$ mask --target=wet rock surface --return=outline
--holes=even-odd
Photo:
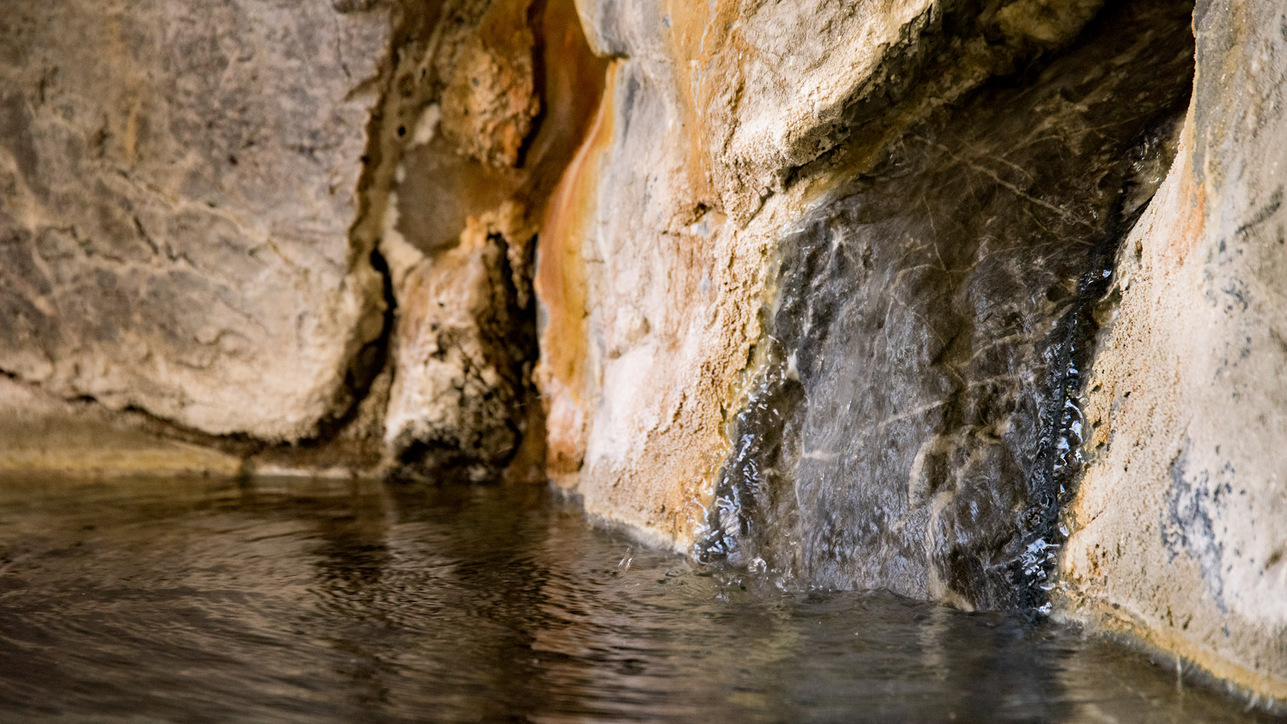
[[[879,164],[829,193],[782,238],[760,356],[764,369],[733,429],[734,447],[713,501],[704,555],[830,587],[884,589],[981,608],[1042,606],[1057,545],[1059,504],[1070,497],[1080,441],[1079,379],[1094,337],[1092,305],[1104,291],[1117,247],[1160,180],[1192,79],[1193,43],[1184,2],[1136,2],[1108,11],[1087,28],[1074,48],[1050,64],[989,84],[958,109],[945,110],[894,145]]]
[[[591,48],[613,60],[596,127],[568,169],[544,219],[538,254],[537,290],[543,323],[538,382],[546,405],[550,478],[581,497],[590,512],[632,527],[662,544],[687,549],[702,522],[714,478],[728,452],[727,425],[741,403],[749,351],[763,332],[757,314],[764,292],[766,261],[775,251],[782,226],[795,223],[815,195],[836,185],[836,166],[862,162],[931,108],[959,98],[1015,62],[1057,48],[1093,13],[1096,3],[1074,3],[1049,18],[1048,34],[1037,40],[1010,22],[1041,5],[1019,2],[1003,13],[998,2],[761,2],[665,3],[582,1],[577,5]]]

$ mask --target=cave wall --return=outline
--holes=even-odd
[[[209,435],[244,435],[280,443],[316,436],[326,421],[341,416],[354,401],[360,351],[380,335],[383,315],[379,277],[346,234],[355,216],[371,93],[367,86],[385,50],[389,22],[385,11],[345,13],[317,3],[294,7],[263,3],[45,3],[22,0],[6,4],[0,26],[0,269],[0,369],[9,379],[61,399],[91,399],[111,410],[136,410]]]
[[[45,5],[21,2],[7,8],[0,29],[6,55],[0,67],[0,146],[0,259],[6,282],[0,289],[0,408],[7,420],[0,464],[9,469],[115,472],[227,472],[313,474],[543,479],[543,411],[530,380],[536,353],[532,267],[539,216],[597,109],[607,63],[590,52],[572,0],[462,0],[458,2],[314,2],[303,5],[248,0],[241,2]],[[126,438],[149,456],[121,456],[109,450]],[[91,441],[101,431],[102,444],[57,444],[60,419],[74,441]]]
[[[589,511],[684,551],[705,535],[714,482],[730,453],[729,431],[757,374],[764,332],[760,310],[769,292],[769,273],[783,232],[839,183],[874,164],[883,150],[925,115],[952,103],[990,79],[1068,43],[1099,6],[1091,1],[1063,4],[979,2],[905,3],[670,3],[578,2],[592,47],[614,59],[600,120],[578,159],[564,176],[564,201],[551,207],[541,242],[536,282],[544,327],[538,381],[546,402],[550,476],[579,495]]]
[[[1287,161],[1287,11],[1278,3],[1200,3],[1194,15],[1198,71],[1176,158],[1163,185],[1120,251],[1102,333],[1084,397],[1087,469],[1065,518],[1071,531],[1059,568],[1065,616],[1134,634],[1262,695],[1287,697],[1287,432],[1287,210],[1283,206]]]
[[[1283,188],[1287,174],[1287,12],[1270,1],[904,0],[679,3],[672,0],[383,0],[94,3],[16,1],[0,20],[0,470],[341,474],[441,480],[551,481],[596,517],[713,564],[776,577],[785,585],[886,588],[967,608],[1035,609],[1133,636],[1260,695],[1287,697],[1287,526],[1284,515],[1287,344]]]
[[[754,559],[779,575],[837,588],[878,588],[985,609],[1043,607],[1051,557],[1063,539],[1056,520],[1078,469],[1065,448],[1079,442],[1068,424],[1094,325],[1091,309],[1112,270],[1113,253],[1162,177],[1193,78],[1193,47],[1188,8],[1178,3],[1137,3],[1107,9],[1052,62],[1036,63],[1023,82],[993,82],[913,127],[872,166],[843,179],[777,240],[772,294],[765,308],[764,365],[733,431],[738,446],[717,484],[704,554],[741,566]]]

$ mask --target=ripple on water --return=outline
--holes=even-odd
[[[785,593],[756,579],[726,580],[687,561],[590,527],[577,511],[538,488],[399,487],[332,481],[126,481],[82,483],[47,480],[6,480],[0,496],[0,717],[316,721],[607,717],[615,719],[809,720],[860,719],[1238,720],[1243,714],[1214,695],[1177,687],[1175,676],[1126,651],[1057,626],[1003,615],[968,614],[887,595],[809,591]]]

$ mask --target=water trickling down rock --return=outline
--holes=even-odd
[[[734,428],[734,450],[716,491],[705,554],[742,565],[758,558],[811,584],[844,588],[884,588],[920,598],[944,598],[979,608],[1042,606],[1058,532],[1059,502],[1067,501],[1081,443],[1078,395],[1094,332],[1093,305],[1106,288],[1116,248],[1157,183],[1190,90],[1193,43],[1183,2],[1135,3],[1100,17],[1066,56],[1022,76],[994,81],[960,109],[940,113],[890,148],[879,164],[829,193],[781,239],[772,303],[766,307],[761,376]]]

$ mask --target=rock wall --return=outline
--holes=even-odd
[[[966,607],[1037,609],[1136,637],[1260,695],[1287,697],[1287,545],[1281,441],[1287,428],[1283,183],[1287,183],[1287,15],[1272,2],[1040,0],[714,0],[383,0],[16,3],[0,23],[0,470],[384,474],[395,478],[551,480],[597,516],[712,563],[775,576],[785,585],[879,587]]]
[[[1055,522],[1074,470],[1058,445],[1077,442],[1064,414],[1086,356],[1090,307],[1110,272],[1113,251],[1154,189],[1168,159],[1160,158],[1188,98],[1194,56],[1188,9],[1177,3],[1138,3],[1105,10],[1076,44],[1021,85],[994,84],[910,130],[874,167],[841,181],[777,240],[774,291],[765,311],[764,368],[735,427],[737,448],[717,486],[706,553],[742,565],[757,559],[776,573],[834,588],[880,588],[987,609],[1044,606],[1050,549],[1062,541]]]
[[[1135,635],[1262,695],[1282,696],[1285,582],[1279,571],[1281,479],[1281,359],[1272,332],[1282,263],[1273,224],[1285,152],[1273,132],[1283,117],[1280,19],[1268,4],[1198,6],[1197,92],[1182,125],[1193,69],[1191,5],[1141,1],[1102,9],[1092,5],[951,3],[852,9],[749,4],[703,8],[583,2],[579,5],[595,49],[615,58],[597,128],[566,176],[541,238],[537,288],[544,314],[539,380],[547,400],[551,475],[594,513],[709,560],[832,587],[877,586],[966,606],[1038,608]],[[1156,292],[1131,259],[1141,237],[1160,224],[1153,244],[1169,270],[1203,232],[1205,262]],[[1183,175],[1201,174],[1207,190],[1177,197]],[[1210,149],[1193,161],[1195,122]],[[834,49],[826,58],[808,55],[816,43]]]
[[[0,30],[0,206],[0,371],[62,399],[91,398],[111,410],[133,409],[209,435],[241,435],[277,442],[315,437],[329,421],[345,416],[363,382],[362,349],[380,336],[383,323],[381,283],[365,255],[349,244],[371,95],[364,91],[386,48],[389,20],[384,10],[345,14],[319,2],[291,8],[264,3],[45,3],[22,0],[6,4]]]
[[[759,310],[767,294],[768,269],[783,231],[800,220],[806,209],[843,180],[871,167],[884,148],[926,114],[959,98],[992,76],[1067,43],[1098,6],[1077,2],[1051,9],[1040,3],[961,2],[883,3],[631,3],[579,2],[592,47],[615,58],[596,130],[566,175],[560,203],[551,206],[541,241],[537,286],[545,321],[539,377],[547,403],[551,476],[581,496],[588,510],[687,551],[706,525],[713,483],[730,451],[728,431],[756,374],[754,355],[763,333]]]
[[[597,107],[606,63],[591,54],[571,0],[463,0],[459,2],[315,2],[300,6],[250,0],[240,2],[44,5],[18,2],[0,23],[0,167],[1,373],[16,391],[0,398],[0,409],[15,422],[3,445],[14,468],[29,468],[41,449],[40,468],[77,470],[115,459],[120,471],[223,471],[229,455],[244,472],[427,475],[543,479],[542,412],[529,379],[536,354],[531,268],[539,216]],[[95,445],[49,447],[23,429],[40,429],[67,404],[94,406],[103,420],[161,452],[175,440],[211,449],[215,458],[179,454],[168,464],[136,463]],[[79,426],[80,414],[66,413],[68,429]]]
[[[591,54],[570,0],[474,0],[444,4],[437,15],[427,14],[408,29],[373,138],[380,143],[372,179],[371,209],[355,234],[377,248],[387,268],[391,296],[398,320],[389,341],[392,383],[384,423],[384,443],[391,471],[398,476],[436,477],[448,472],[482,480],[504,467],[508,478],[543,478],[542,410],[530,381],[537,353],[532,275],[535,238],[546,201],[589,126],[600,97],[606,63]]]
[[[1089,465],[1066,518],[1072,533],[1059,563],[1067,616],[1131,633],[1262,695],[1287,698],[1287,424],[1287,210],[1282,206],[1287,170],[1287,11],[1277,3],[1203,3],[1196,10],[1197,64],[1193,100],[1184,123],[1179,154],[1160,191],[1122,248],[1109,301],[1113,307],[1095,358],[1084,403]]]

